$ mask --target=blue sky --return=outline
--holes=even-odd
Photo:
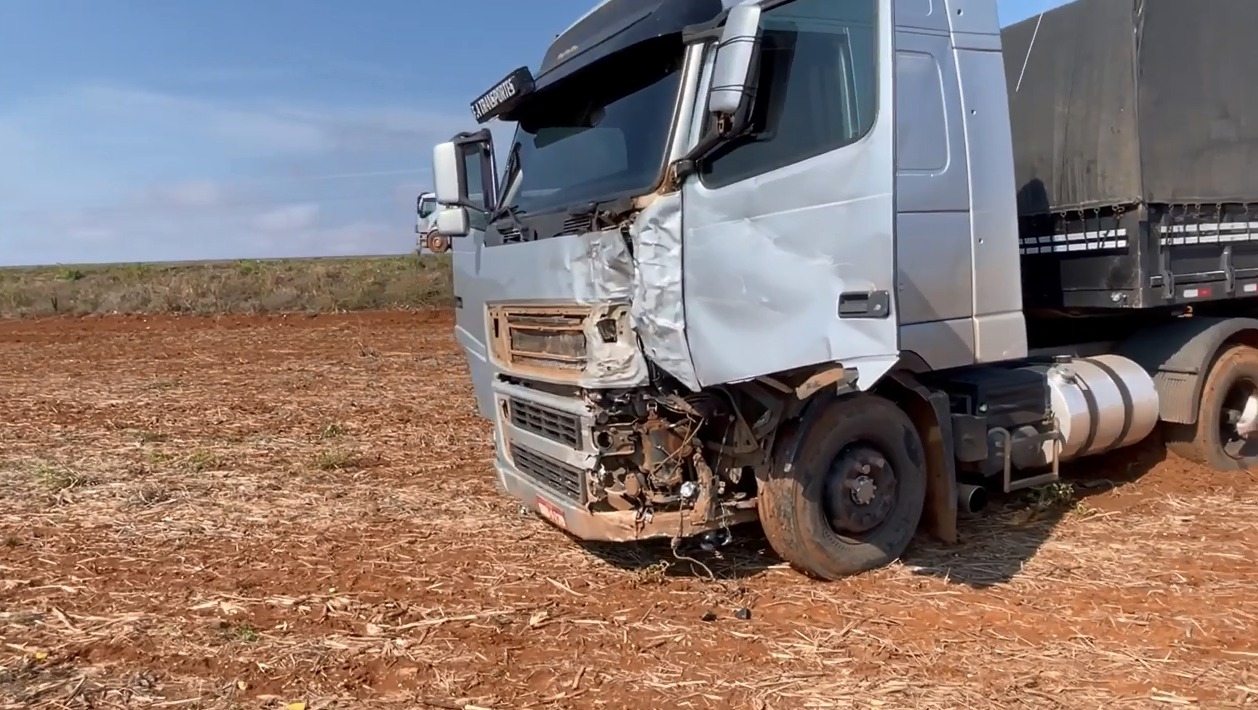
[[[468,101],[515,66],[535,64],[548,43],[595,0],[372,0],[360,3],[335,0],[0,0],[0,265],[401,253],[414,246],[414,196],[429,184],[431,145],[473,126]],[[1060,0],[998,0],[1002,25],[1058,4]]]

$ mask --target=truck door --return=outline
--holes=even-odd
[[[727,145],[704,161],[683,187],[684,262],[683,279],[687,339],[698,379],[702,385],[725,383],[830,361],[859,369],[859,386],[870,386],[896,362],[899,352],[895,291],[894,129],[892,0],[791,0],[783,3],[767,1],[762,17],[762,49],[752,135]]]
[[[471,211],[469,218],[470,232],[467,236],[451,240],[456,340],[465,351],[480,413],[484,417],[493,419],[493,401],[491,385],[494,370],[488,359],[486,338],[485,301],[493,283],[493,274],[484,274],[483,263],[486,217],[483,213]],[[479,161],[469,160],[466,166],[469,185],[485,186],[488,181],[482,172]],[[472,191],[468,198],[487,205],[486,191]]]

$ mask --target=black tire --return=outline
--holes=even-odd
[[[1211,365],[1202,390],[1195,423],[1188,425],[1164,423],[1164,437],[1167,448],[1181,457],[1219,471],[1247,470],[1258,463],[1258,439],[1247,445],[1229,438],[1225,410],[1235,409],[1235,399],[1247,392],[1258,395],[1258,349],[1239,344],[1226,346]],[[1231,436],[1236,436],[1233,426]]]
[[[927,479],[923,444],[909,417],[893,403],[876,395],[863,394],[837,399],[823,405],[824,409],[800,423],[798,445],[779,452],[772,473],[761,483],[758,495],[759,517],[773,551],[799,570],[820,579],[835,580],[890,564],[904,554],[916,531],[925,506]],[[836,523],[841,519],[861,530]]]
[[[759,481],[757,496],[758,518],[771,547],[778,556],[798,570],[808,572],[810,559],[802,555],[805,547],[798,535],[792,501],[795,493],[794,487],[785,483],[790,474],[781,473],[793,469],[793,463],[785,458],[786,452],[779,447],[774,460],[770,477],[766,480]],[[789,422],[778,434],[777,441],[785,445],[797,435],[799,422]]]
[[[437,254],[444,253],[449,250],[450,244],[448,239],[435,230],[429,232],[426,238],[426,244],[430,252]]]

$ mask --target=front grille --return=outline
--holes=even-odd
[[[556,236],[578,235],[592,231],[594,227],[592,215],[587,214],[585,215],[572,215],[565,219],[561,230]]]
[[[510,446],[510,452],[515,468],[521,473],[577,504],[584,504],[585,500],[582,470],[578,468],[530,450],[512,442]]]
[[[569,377],[579,377],[587,363],[587,345],[585,323],[591,312],[589,308],[577,307],[519,307],[515,308],[491,308],[492,348],[497,359],[508,367],[521,372],[551,372]]]
[[[509,411],[511,423],[518,428],[579,450],[582,442],[580,419],[575,415],[516,398],[509,398]]]
[[[584,368],[587,343],[581,318],[563,315],[535,317],[518,317],[508,321],[510,347],[515,361],[528,365],[546,366],[565,369],[580,370]]]

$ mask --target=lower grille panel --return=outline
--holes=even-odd
[[[518,428],[575,449],[582,449],[581,423],[577,416],[514,397],[509,399],[509,410],[511,423]]]
[[[585,487],[583,483],[583,470],[523,447],[513,442],[510,446],[510,452],[515,468],[521,473],[563,496],[573,503],[585,504]]]

